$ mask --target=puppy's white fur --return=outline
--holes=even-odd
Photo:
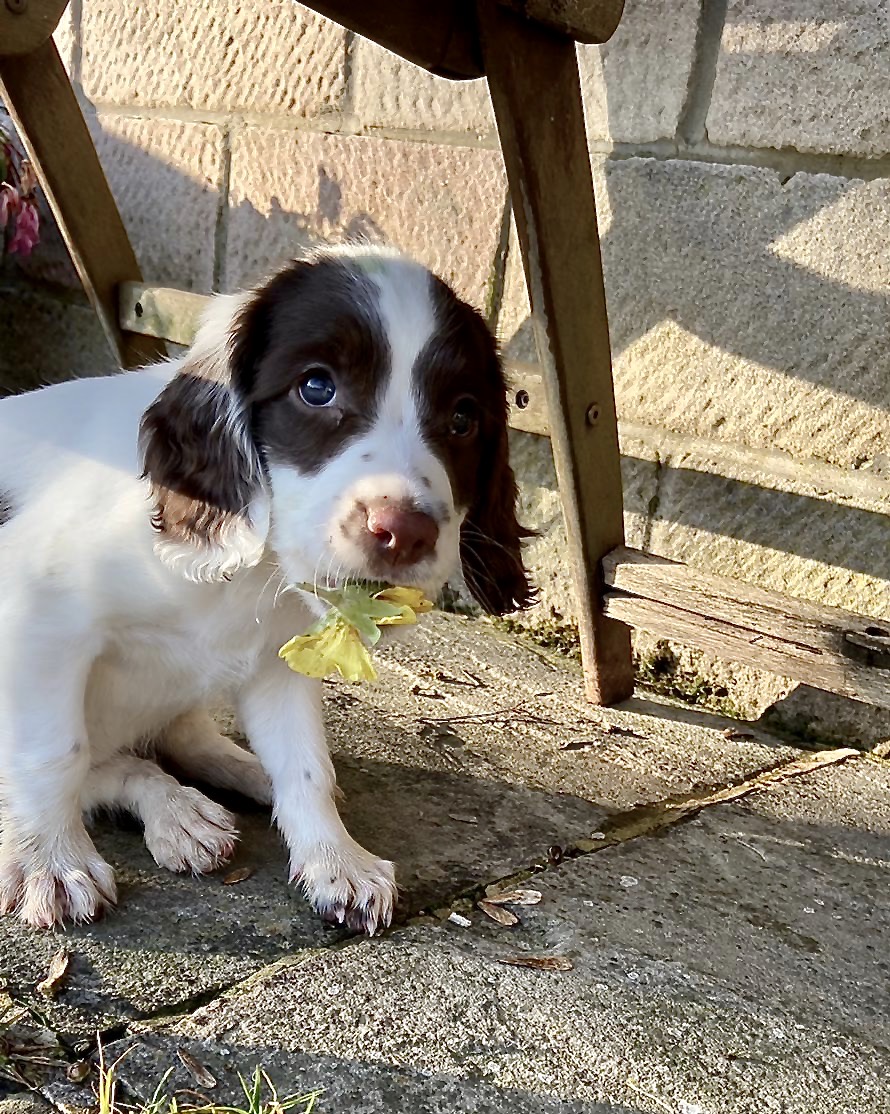
[[[209,870],[231,854],[235,826],[226,811],[175,781],[140,754],[151,740],[197,774],[273,801],[275,818],[289,848],[292,873],[318,908],[372,931],[390,918],[395,892],[393,866],[361,848],[346,831],[334,805],[334,775],[323,732],[320,683],[291,673],[277,655],[278,648],[314,617],[302,594],[280,586],[360,570],[360,559],[333,527],[338,511],[372,488],[400,497],[433,499],[447,511],[434,553],[411,578],[437,588],[455,568],[460,520],[445,469],[420,436],[410,368],[434,325],[414,264],[391,259],[371,270],[394,359],[386,394],[373,427],[310,477],[282,465],[271,465],[246,516],[237,517],[214,549],[164,543],[151,526],[151,491],[142,474],[138,437],[141,417],[182,365],[182,359],[114,377],[70,382],[0,402],[0,489],[12,510],[0,534],[0,911],[16,911],[29,925],[46,926],[67,918],[86,921],[115,899],[114,877],[84,829],[83,812],[102,805],[128,808],[144,821],[148,846],[158,862],[173,869]],[[241,298],[222,298],[212,307],[193,351],[222,367]],[[220,737],[200,708],[233,690],[240,722],[259,761]],[[225,435],[248,438],[241,413],[229,408]],[[357,462],[368,453],[375,460],[372,472]]]

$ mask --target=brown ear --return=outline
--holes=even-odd
[[[261,462],[232,388],[221,377],[211,358],[193,358],[184,365],[142,417],[140,440],[145,478],[150,480],[155,507],[151,522],[160,536],[156,548],[162,559],[192,580],[228,579],[238,567],[254,565],[262,558],[268,526],[268,504]]]
[[[483,486],[462,525],[460,549],[464,577],[471,594],[489,614],[499,615],[528,607],[535,602],[536,593],[522,561],[521,546],[523,540],[535,536],[535,532],[520,525],[516,516],[517,486],[514,474],[509,464],[507,434],[503,427],[486,466],[480,470]]]

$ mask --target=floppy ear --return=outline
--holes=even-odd
[[[520,525],[516,516],[517,484],[509,462],[505,412],[502,424],[486,465],[479,469],[483,484],[461,527],[460,554],[465,581],[472,595],[489,614],[499,615],[528,607],[535,602],[536,590],[531,584],[522,560],[521,545],[523,539],[535,536],[535,532]]]
[[[262,557],[269,525],[269,504],[262,464],[229,376],[225,346],[214,351],[191,355],[141,419],[140,441],[145,477],[150,481],[155,507],[151,522],[160,536],[155,549],[163,561],[193,580],[228,580],[236,569],[257,564]]]

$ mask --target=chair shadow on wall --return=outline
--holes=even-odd
[[[728,413],[726,365],[733,361],[737,379],[748,382],[748,428],[776,416],[777,440],[786,433],[784,417],[750,373],[750,364],[772,373],[778,390],[785,380],[797,380],[811,410],[796,436],[805,461],[809,429],[830,441],[833,433],[817,409],[836,395],[834,445],[864,448],[853,466],[870,465],[882,480],[890,473],[890,441],[876,442],[874,415],[890,414],[890,294],[875,276],[876,266],[832,222],[833,211],[856,208],[856,193],[870,187],[861,180],[806,174],[806,182],[765,169],[673,161],[668,175],[664,160],[633,160],[619,155],[606,157],[596,188],[605,190],[598,209],[610,215],[600,231],[620,417],[647,422],[646,412],[659,414],[658,424],[687,431],[686,407],[698,424],[694,436],[738,444],[746,440],[738,417]],[[735,540],[890,582],[890,528],[884,514],[833,500],[832,493],[800,494],[670,461],[662,473],[662,496],[653,517],[660,526],[706,537],[729,529]],[[505,355],[528,361],[535,346],[530,318],[505,343]],[[608,116],[610,84],[617,88],[622,56],[606,49],[602,57]],[[874,734],[890,734],[890,712],[855,704]],[[890,598],[878,583],[867,588],[870,611],[890,617]],[[796,724],[805,725],[809,688],[801,686],[788,698]],[[699,359],[694,375],[677,373],[676,359]],[[644,374],[621,361],[635,346]],[[866,434],[861,427],[862,403],[869,409],[873,428]],[[821,704],[855,705],[838,697],[818,694]],[[856,260],[866,264],[863,285],[856,285]],[[877,213],[881,201],[871,198],[862,207]],[[759,555],[750,553],[741,559],[752,570]],[[824,260],[837,276],[820,271]]]

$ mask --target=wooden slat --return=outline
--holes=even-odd
[[[624,0],[500,0],[501,4],[522,15],[527,19],[536,21],[579,42],[599,44],[606,42],[614,33],[620,21],[624,7]]]
[[[132,332],[166,340],[183,345],[190,345],[193,341],[199,325],[201,315],[210,303],[211,297],[172,288],[158,286],[142,282],[124,282],[119,291],[119,319],[121,328]]]
[[[148,283],[127,282],[121,285],[119,301],[119,321],[123,329],[185,345],[192,344],[202,314],[211,299],[207,296]],[[536,366],[512,361],[507,367],[510,386],[510,425],[519,430],[549,436],[549,424],[544,380]]]
[[[477,0],[482,49],[510,187],[544,373],[555,462],[568,535],[569,563],[573,570],[579,608],[579,631],[588,697],[605,705],[626,698],[634,690],[629,630],[604,614],[601,607],[602,582],[599,563],[608,551],[623,543],[623,504],[610,349],[594,198],[574,41],[552,33],[500,7],[497,0]]]
[[[49,39],[28,55],[0,56],[0,91],[37,171],[38,177],[85,289],[96,311],[107,337],[122,366],[132,367],[164,355],[164,344],[156,339],[122,331],[118,322],[117,289],[122,282],[141,279],[138,264],[99,160],[88,128],[53,40]]]
[[[483,73],[472,7],[466,0],[379,0],[310,0],[309,6],[321,14],[439,76],[454,79],[479,78]]]
[[[724,658],[789,677],[793,680],[869,703],[890,706],[890,623],[768,591],[730,578],[708,574],[658,556],[623,547],[606,556],[603,562],[604,579],[612,590],[605,594],[606,613],[625,623],[680,642]]]
[[[28,54],[47,41],[55,30],[69,0],[0,0],[0,55]]]

